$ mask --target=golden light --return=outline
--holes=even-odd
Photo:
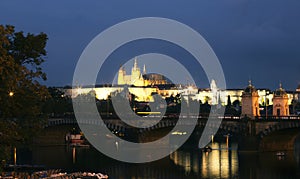
[[[82,94],[82,90],[81,87],[78,87],[77,90],[77,95],[81,95]]]
[[[9,94],[9,95],[11,98],[14,94],[14,92],[10,91]]]
[[[72,154],[73,164],[76,163],[76,148],[74,146],[72,149]]]
[[[17,161],[17,150],[15,146],[14,148],[14,165],[16,165]]]

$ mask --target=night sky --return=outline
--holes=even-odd
[[[273,89],[278,88],[280,80],[286,89],[294,90],[300,82],[300,0],[219,0],[191,1],[175,0],[165,1],[159,0],[115,1],[111,0],[107,1],[94,0],[68,1],[12,0],[0,0],[0,24],[7,24],[14,25],[17,31],[36,33],[45,32],[49,38],[47,45],[48,54],[46,58],[46,62],[43,67],[48,76],[48,80],[44,83],[49,86],[61,86],[70,85],[76,64],[83,50],[94,37],[107,28],[122,21],[140,17],[163,17],[173,19],[192,27],[204,37],[212,47],[222,64],[226,79],[228,88],[242,88],[246,86],[250,77],[257,88],[268,88]],[[116,68],[111,71],[116,72],[121,64],[133,57],[149,51],[173,54],[175,58],[189,68],[200,87],[208,87],[207,80],[200,67],[195,66],[183,52],[178,51],[177,47],[161,42],[143,41],[130,44],[113,54],[109,65]],[[104,83],[111,79],[113,75],[107,72],[108,77],[98,81]]]

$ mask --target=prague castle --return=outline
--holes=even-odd
[[[166,78],[162,75],[158,74],[146,74],[146,67],[144,64],[142,72],[138,65],[137,58],[135,58],[133,66],[131,69],[131,74],[126,74],[125,68],[121,67],[118,72],[117,85],[109,86],[105,85],[94,87],[82,87],[78,86],[74,88],[63,89],[66,95],[73,98],[82,94],[87,94],[92,91],[94,91],[98,99],[103,100],[107,99],[109,95],[122,91],[124,85],[128,85],[129,92],[133,94],[137,97],[136,100],[142,102],[149,102],[153,100],[152,95],[154,94],[158,94],[165,98],[180,94],[183,98],[187,98],[211,105],[227,105],[228,99],[233,102],[232,104],[238,104],[237,109],[241,103],[241,112],[242,116],[247,116],[251,117],[260,116],[260,110],[263,108],[267,109],[268,105],[273,107],[272,116],[286,116],[290,114],[289,107],[292,103],[293,100],[300,102],[300,84],[295,91],[285,91],[280,84],[280,88],[273,92],[268,89],[256,89],[249,81],[249,85],[243,89],[219,89],[215,80],[210,81],[210,88],[199,88],[196,86],[180,84],[173,84]],[[263,115],[267,115],[265,111]]]
[[[118,72],[118,85],[126,85],[143,86],[148,86],[148,81],[143,78],[143,75],[146,74],[146,68],[144,64],[143,74],[141,71],[139,67],[138,68],[137,59],[136,57],[134,61],[134,66],[133,66],[131,71],[131,75],[127,75],[124,67],[121,67]]]
[[[134,64],[131,70],[131,74],[129,75],[126,74],[126,71],[124,67],[121,67],[118,72],[118,77],[117,84],[120,85],[130,85],[143,87],[157,85],[163,85],[168,84],[167,80],[162,75],[156,74],[147,74],[146,71],[146,67],[144,64],[143,71],[142,73],[139,67],[138,68],[137,58],[135,58],[134,63]]]

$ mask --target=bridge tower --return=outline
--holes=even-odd
[[[280,87],[274,92],[273,103],[273,116],[288,116],[289,114],[288,96],[284,89],[283,90],[282,85],[280,82]]]
[[[255,88],[251,83],[251,80],[249,80],[249,84],[246,88],[242,94],[242,117],[247,116],[251,118],[253,118],[256,116],[260,116],[259,105],[259,97],[258,92]]]

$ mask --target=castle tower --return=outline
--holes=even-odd
[[[288,96],[284,89],[283,90],[282,85],[280,82],[280,87],[274,92],[273,99],[273,116],[288,116],[289,114]]]
[[[251,81],[250,79],[248,87],[246,87],[246,88],[242,94],[242,116],[247,116],[251,118],[253,118],[256,116],[260,116],[259,105],[259,96],[257,91],[253,85],[252,87]]]
[[[140,69],[139,67],[138,69],[137,58],[135,58],[134,63],[134,65],[132,69],[131,76],[131,84],[137,83],[135,82],[138,80],[139,80],[141,74]]]
[[[126,72],[124,68],[125,67],[120,67],[118,74],[118,83],[116,84],[121,85],[122,85],[126,84],[125,80]]]

